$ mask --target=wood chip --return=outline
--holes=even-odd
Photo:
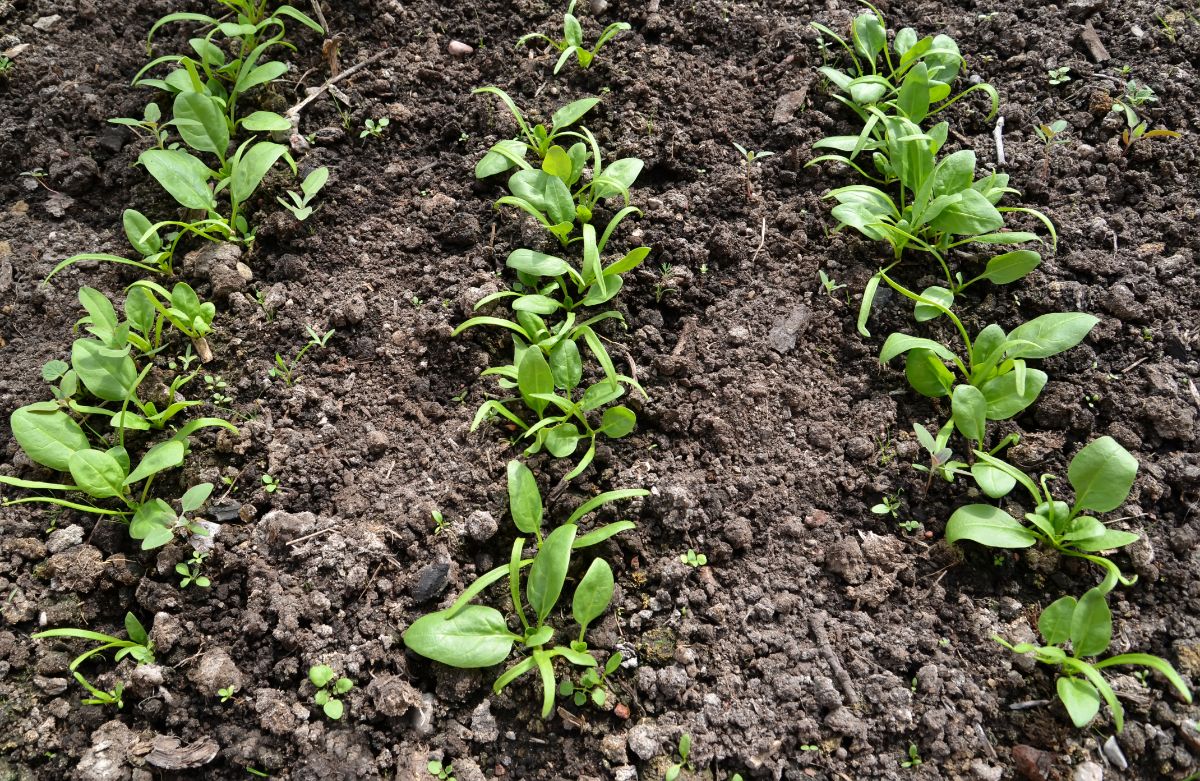
[[[1100,38],[1092,23],[1090,21],[1082,26],[1080,33],[1080,37],[1087,48],[1094,62],[1101,63],[1110,59],[1109,53]]]

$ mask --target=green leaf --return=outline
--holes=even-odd
[[[243,71],[238,77],[235,88],[235,92],[242,93],[256,86],[273,81],[287,72],[287,64],[277,61],[270,61],[255,67],[248,71],[243,67]]]
[[[141,255],[148,256],[157,253],[161,248],[162,243],[161,239],[156,231],[149,234],[145,241],[141,239],[150,231],[153,226],[149,219],[140,212],[133,209],[127,209],[123,212],[122,221],[125,234],[132,247]]]
[[[981,504],[971,504],[960,508],[953,513],[947,524],[945,535],[946,541],[951,544],[965,539],[996,548],[1025,548],[1036,544],[1037,537],[1010,515],[997,507]]]
[[[327,717],[333,720],[340,720],[344,712],[344,706],[342,702],[336,699],[330,699],[323,704],[323,711]]]
[[[185,208],[205,211],[216,210],[216,201],[209,187],[209,180],[216,175],[202,161],[181,149],[151,149],[143,152],[139,157],[139,161],[171,196]]]
[[[965,384],[960,384],[952,391],[952,417],[957,431],[969,440],[979,443],[983,442],[986,437],[987,411],[987,401],[981,391],[973,386]]]
[[[1083,552],[1092,553],[1119,548],[1133,543],[1141,539],[1141,535],[1135,533],[1112,529],[1106,529],[1103,533],[1095,536],[1072,541],[1072,545],[1075,549]]]
[[[614,591],[614,578],[611,567],[604,559],[595,558],[576,588],[572,603],[572,614],[576,622],[581,626],[581,635],[591,623],[604,613],[612,599]]]
[[[1117,508],[1127,497],[1132,487],[1139,466],[1137,460],[1110,436],[1103,436],[1090,443],[1078,452],[1069,466],[1068,477],[1076,495],[1075,507],[1098,512],[1108,512]]]
[[[319,689],[324,687],[333,680],[335,676],[335,672],[329,665],[323,664],[311,666],[309,673],[309,678],[313,685]]]
[[[565,184],[572,176],[572,162],[566,150],[558,145],[551,146],[542,162],[542,170],[549,174],[563,180]]]
[[[511,176],[508,183],[509,189],[513,195],[528,202],[541,211],[547,214],[551,223],[573,222],[575,215],[574,201],[570,192],[563,180],[544,171],[531,169],[519,171]]]
[[[514,311],[524,311],[544,315],[552,314],[564,306],[559,301],[543,295],[532,294],[520,296],[513,301],[511,305]]]
[[[143,645],[147,645],[148,641],[148,634],[144,627],[134,614],[127,612],[124,619],[124,623],[128,638],[134,642]]]
[[[223,108],[216,99],[208,95],[193,91],[186,91],[176,95],[173,106],[174,123],[184,142],[194,149],[215,154],[219,159],[224,160],[230,141],[229,131]]]
[[[106,347],[100,342],[89,339],[77,339],[72,346],[72,364],[80,379],[88,390],[96,397],[108,401],[123,401],[132,394],[137,382],[137,371],[134,363],[126,349],[117,350]]]
[[[569,524],[575,524],[588,514],[602,506],[623,499],[640,497],[649,495],[649,491],[642,489],[620,489],[602,493],[588,500],[579,506],[565,522]],[[576,548],[580,547],[577,540]],[[633,528],[632,524],[627,528]],[[584,535],[589,537],[592,535]]]
[[[984,272],[980,277],[996,284],[1007,284],[1021,279],[1037,268],[1041,261],[1040,253],[1030,250],[1017,250],[992,257],[988,262]]]
[[[930,106],[928,67],[922,62],[913,67],[904,78],[899,91],[897,102],[897,107],[912,121],[919,124],[928,114]]]
[[[90,449],[84,449],[72,453],[68,461],[68,467],[73,480],[80,489],[94,498],[113,498],[122,496],[124,492],[124,471],[117,460],[108,453]]]
[[[878,17],[873,13],[862,13],[853,20],[851,31],[855,51],[864,58],[873,70],[876,58],[886,45],[886,33]]]
[[[629,434],[636,426],[636,414],[622,404],[605,410],[602,417],[601,431],[611,438],[620,438]]]
[[[60,472],[69,471],[69,461],[72,454],[89,448],[89,442],[82,428],[67,414],[57,409],[46,410],[33,405],[17,408],[10,416],[10,425],[14,437],[28,457],[34,462]]]
[[[177,518],[174,512],[166,502],[156,498],[139,506],[130,523],[130,536],[134,539],[142,540],[141,549],[148,550],[161,546],[171,541],[173,528]]]
[[[539,624],[543,623],[558,600],[565,580],[577,527],[572,524],[564,524],[553,531],[546,537],[530,569],[527,580],[526,589],[528,602],[537,615]]]
[[[1095,664],[1094,668],[1099,669],[1119,665],[1137,665],[1151,668],[1164,676],[1174,686],[1188,704],[1193,701],[1192,694],[1184,681],[1169,663],[1159,657],[1142,653],[1128,653],[1111,657]]]
[[[573,549],[578,550],[601,543],[621,532],[635,529],[637,525],[630,521],[625,520],[608,524],[592,532],[577,537],[573,545]]]
[[[563,339],[551,349],[549,363],[556,387],[565,390],[571,390],[578,386],[582,377],[582,363],[579,349],[575,342],[569,339]]]
[[[518,367],[518,387],[523,398],[528,407],[541,416],[548,404],[546,400],[538,398],[538,395],[552,394],[554,389],[553,376],[540,348],[532,348],[525,351]]]
[[[1043,610],[1038,622],[1038,629],[1047,644],[1057,646],[1062,645],[1069,640],[1072,623],[1072,618],[1078,601],[1073,596],[1065,596],[1052,603]]]
[[[1028,369],[1026,373],[1024,393],[1018,393],[1016,372],[1008,372],[984,383],[980,388],[987,402],[987,419],[992,420],[1005,420],[1014,416],[1026,408],[1036,400],[1047,381],[1047,375],[1040,370]]]
[[[287,146],[270,142],[258,142],[236,161],[231,177],[230,190],[231,198],[238,203],[243,203],[253,194],[266,174],[279,158],[287,153]]]
[[[931,299],[946,309],[950,309],[954,301],[954,294],[948,289],[938,286],[930,286],[921,292],[921,298]],[[914,317],[919,322],[924,322],[935,319],[943,315],[943,310],[924,302],[915,302]]]
[[[1112,637],[1112,621],[1111,612],[1104,595],[1098,588],[1092,588],[1081,597],[1073,613],[1070,630],[1070,637],[1074,654],[1078,658],[1097,656],[1107,649]]]
[[[912,336],[900,333],[892,333],[885,341],[879,359],[881,363],[886,363],[895,357],[911,350],[918,348],[929,350],[942,359],[948,361],[953,361],[955,357],[952,351],[941,344],[930,339]]]
[[[243,129],[256,132],[285,132],[291,130],[291,123],[284,117],[274,112],[266,111],[255,111],[239,121]]]
[[[621,158],[606,166],[598,176],[594,176],[591,184],[593,196],[597,199],[619,195],[624,196],[628,201],[628,192],[643,168],[643,161],[637,158]]]
[[[1071,677],[1058,677],[1056,684],[1058,696],[1064,705],[1074,725],[1078,728],[1084,728],[1092,721],[1099,711],[1101,700],[1100,696],[1094,686],[1082,679]]]
[[[536,479],[531,470],[519,461],[513,459],[508,462],[507,469],[509,505],[514,524],[520,532],[531,535],[539,535],[543,518],[543,506]]]
[[[949,205],[928,223],[936,231],[965,236],[987,233],[997,230],[1004,225],[1003,217],[983,195],[969,188],[960,192],[961,199]]]
[[[1008,336],[1009,341],[1029,342],[1026,344],[1018,344],[1009,349],[1007,355],[1011,358],[1045,358],[1058,354],[1079,344],[1099,321],[1095,316],[1080,312],[1054,313],[1040,316],[1014,329]]]
[[[147,451],[138,465],[124,480],[124,485],[129,486],[165,470],[180,466],[183,462],[186,448],[183,442],[173,439],[158,444]]]
[[[600,102],[600,98],[585,98],[566,105],[557,110],[551,117],[551,134],[561,130],[575,123]]]
[[[493,608],[480,605],[466,605],[451,618],[445,618],[447,611],[434,612],[417,619],[402,635],[405,645],[419,655],[450,666],[465,669],[486,667],[502,663],[508,656],[515,641],[521,639],[509,631],[502,614]]]
[[[575,451],[581,438],[578,427],[572,423],[564,423],[548,428],[545,433],[545,444],[547,451],[557,458],[565,458],[571,456]]]
[[[991,498],[996,499],[1006,496],[1015,487],[1016,481],[1012,475],[983,461],[978,461],[970,466],[971,474],[982,491]]]
[[[208,482],[198,484],[189,489],[181,498],[180,501],[183,512],[190,513],[199,509],[208,499],[214,488],[213,484]]]

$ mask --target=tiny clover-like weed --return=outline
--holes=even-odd
[[[4,78],[6,79],[12,74],[15,69],[15,62],[9,57],[0,55],[0,78]]]
[[[1069,66],[1062,66],[1062,67],[1050,69],[1047,72],[1048,82],[1050,86],[1056,86],[1071,81],[1070,73],[1071,69]]]
[[[456,781],[452,764],[448,762],[444,764],[441,761],[433,760],[428,762],[426,768],[428,773],[441,781]]]
[[[678,743],[677,752],[680,761],[671,764],[665,772],[664,777],[664,781],[676,781],[679,777],[685,767],[690,770],[692,766],[689,761],[692,742],[690,734],[685,732],[681,735]]]
[[[599,98],[586,98],[572,102],[554,112],[550,119],[549,130],[542,124],[529,125],[521,111],[507,93],[493,85],[472,90],[474,94],[492,94],[499,98],[514,116],[520,130],[520,138],[497,142],[475,165],[475,178],[482,179],[517,167],[524,170],[532,168],[525,158],[531,151],[539,162],[545,159],[554,143],[560,136],[582,138],[577,132],[567,130],[600,102]],[[586,149],[580,148],[580,160],[586,159]]]
[[[924,763],[920,755],[918,749],[915,743],[910,743],[907,752],[907,756],[902,758],[900,762],[900,766],[905,769],[918,767]]]
[[[588,69],[602,47],[620,33],[631,29],[630,24],[623,22],[615,22],[608,25],[602,32],[593,48],[587,49],[584,43],[582,26],[573,12],[577,0],[571,0],[563,19],[563,39],[555,40],[544,34],[533,33],[522,36],[515,44],[518,48],[533,39],[542,39],[561,54],[553,70],[554,75],[558,73],[573,53],[581,69]]]
[[[1109,648],[1113,632],[1112,615],[1103,590],[1098,587],[1090,590],[1077,600],[1068,595],[1044,608],[1038,622],[1038,629],[1045,643],[1043,647],[1032,643],[1011,644],[998,635],[993,635],[993,640],[1018,654],[1033,653],[1037,661],[1059,668],[1055,689],[1075,727],[1082,728],[1090,724],[1098,713],[1102,702],[1107,703],[1117,732],[1123,732],[1124,709],[1101,671],[1113,666],[1132,665],[1157,671],[1171,683],[1188,703],[1192,703],[1192,694],[1184,681],[1167,661],[1159,657],[1142,653],[1126,653],[1091,662],[1084,660],[1100,656]]]
[[[79,666],[90,658],[110,650],[116,650],[114,661],[119,662],[128,655],[139,665],[155,663],[154,646],[143,624],[129,611],[124,618],[127,640],[94,631],[74,628],[50,629],[30,635],[32,639],[61,638],[84,639],[100,644],[85,651],[70,662],[68,668],[79,684],[91,694],[91,698],[83,700],[86,705],[115,705],[119,708],[123,707],[123,684],[119,683],[112,689],[107,691],[94,687],[78,670]]]
[[[754,163],[761,160],[774,155],[776,153],[769,151],[756,151],[750,150],[733,141],[733,145],[741,155],[743,159],[746,184],[746,195],[748,199],[753,197],[752,168]]]
[[[1137,109],[1148,103],[1156,103],[1158,99],[1153,89],[1129,79],[1126,83],[1122,97],[1113,101],[1111,111],[1123,115],[1127,127],[1121,132],[1121,139],[1127,152],[1138,140],[1159,138],[1169,140],[1181,137],[1181,133],[1173,130],[1159,129],[1151,130],[1148,122],[1139,115]]]
[[[298,380],[297,371],[307,353],[314,347],[324,349],[331,336],[335,333],[335,329],[331,329],[323,334],[317,331],[310,325],[306,325],[306,330],[309,340],[291,361],[286,360],[277,352],[275,356],[275,365],[268,371],[268,375],[272,378],[282,379],[287,387],[294,385]]]
[[[576,706],[582,706],[590,700],[596,707],[603,707],[608,700],[607,678],[619,668],[623,660],[623,655],[617,652],[612,654],[602,669],[595,667],[588,667],[581,673],[578,685],[566,677],[559,683],[558,694],[563,697],[570,697]]]
[[[218,694],[220,698],[220,702],[223,703],[229,702],[235,696],[237,689],[234,685],[218,689]]]
[[[369,136],[377,138],[382,136],[383,131],[390,125],[390,118],[384,117],[377,120],[371,118],[365,119],[365,129],[359,133],[360,140]]]
[[[681,554],[679,558],[681,562],[694,568],[698,568],[707,565],[707,556],[702,553],[698,553],[693,549],[689,548],[685,554]]]
[[[989,324],[972,340],[961,320],[948,307],[953,294],[944,288],[930,287],[918,296],[881,273],[881,278],[899,293],[916,302],[915,313],[917,321],[930,320],[945,314],[953,324],[965,347],[966,361],[939,341],[900,333],[889,334],[880,352],[880,362],[885,363],[903,354],[907,355],[905,373],[910,386],[920,394],[933,398],[950,397],[954,428],[967,439],[981,444],[985,441],[988,421],[1006,420],[1021,412],[1038,398],[1048,379],[1045,372],[1027,366],[1027,360],[1047,358],[1077,346],[1099,321],[1097,317],[1084,313],[1050,313],[1033,319],[1007,333],[997,324]],[[945,365],[950,363],[957,374]]]
[[[1106,513],[1118,508],[1129,495],[1139,466],[1137,460],[1112,438],[1105,436],[1092,441],[1077,453],[1068,467],[1068,480],[1075,493],[1073,505],[1054,498],[1048,487],[1053,475],[1044,475],[1038,480],[1004,461],[982,451],[974,451],[978,459],[970,470],[980,488],[992,498],[1000,498],[1008,494],[1018,483],[1026,489],[1033,500],[1034,510],[1022,516],[1030,525],[1023,524],[1000,507],[987,504],[970,504],[959,508],[951,515],[946,528],[946,539],[950,544],[965,539],[995,548],[1013,549],[1030,547],[1040,542],[1068,556],[1081,558],[1100,566],[1106,573],[1100,588],[1106,595],[1118,582],[1131,586],[1137,576],[1126,578],[1115,564],[1097,553],[1126,546],[1138,540],[1139,534],[1107,528],[1101,521],[1084,512]]]
[[[315,704],[320,705],[328,718],[332,720],[340,720],[344,712],[344,706],[341,700],[337,699],[337,695],[344,695],[354,687],[353,681],[347,677],[339,677],[330,666],[323,664],[311,666],[308,675],[309,679],[317,689],[314,698]]]
[[[529,654],[508,668],[492,685],[496,694],[525,674],[536,670],[542,685],[542,719],[550,718],[558,689],[553,661],[560,657],[581,668],[596,668],[599,662],[589,653],[585,638],[588,627],[606,611],[614,595],[614,575],[608,562],[596,556],[578,581],[571,603],[571,614],[580,630],[571,644],[547,646],[556,636],[556,628],[548,623],[562,595],[574,552],[596,545],[635,526],[625,519],[580,535],[579,522],[590,513],[607,504],[624,499],[648,495],[644,489],[622,489],[603,493],[581,504],[563,524],[542,536],[544,515],[542,499],[533,472],[515,459],[508,464],[509,509],[515,526],[524,536],[515,538],[509,561],[477,578],[450,607],[418,618],[403,634],[404,643],[413,652],[446,665],[465,669],[489,667],[505,662],[517,643]],[[507,578],[511,612],[520,620],[522,635],[510,631],[505,615],[493,607],[469,603],[490,585]],[[528,535],[534,538],[538,551],[532,559],[523,556]],[[532,621],[525,609],[526,603],[533,610]],[[522,570],[529,567],[522,584]]]
[[[265,494],[273,494],[280,489],[280,483],[276,478],[269,474],[265,474],[261,476],[261,481]]]
[[[288,191],[287,195],[291,199],[291,203],[278,196],[276,200],[293,214],[298,221],[304,221],[316,210],[309,204],[323,188],[329,179],[329,168],[322,166],[311,171],[301,183],[300,192]]]
[[[176,573],[182,576],[180,584],[181,589],[193,584],[200,588],[208,588],[212,585],[210,579],[201,573],[209,554],[199,551],[193,551],[191,558],[186,562],[179,562],[175,568]]]

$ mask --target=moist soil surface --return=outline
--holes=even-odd
[[[911,424],[940,425],[948,406],[910,392],[900,367],[877,362],[882,337],[896,329],[953,339],[943,323],[916,325],[898,296],[879,296],[866,340],[854,328],[862,287],[887,256],[856,234],[834,233],[825,192],[853,181],[837,167],[803,167],[819,137],[858,132],[857,120],[826,93],[812,20],[843,31],[859,7],[847,2],[610,2],[598,17],[580,7],[588,35],[618,18],[632,24],[585,72],[570,65],[553,77],[553,53],[512,48],[518,36],[562,24],[559,3],[325,2],[343,67],[387,53],[339,86],[349,110],[322,96],[303,111],[301,173],[323,164],[333,171],[317,213],[300,225],[274,204],[290,181],[272,173],[252,209],[260,226],[242,278],[198,244],[177,272],[220,308],[207,373],[227,384],[205,413],[231,417],[240,434],[201,432],[177,484],[218,483],[209,589],[178,587],[185,543],[143,553],[122,526],[70,511],[22,504],[0,510],[0,779],[248,779],[250,769],[289,779],[421,779],[431,758],[452,762],[458,779],[661,779],[684,732],[694,741],[686,778],[842,779],[1193,778],[1200,766],[1199,716],[1158,677],[1114,674],[1128,722],[1119,736],[1107,715],[1077,731],[1055,698],[1053,672],[989,639],[1032,640],[1039,608],[1098,582],[1094,568],[941,541],[947,516],[969,496],[967,481],[927,483]],[[1009,459],[1028,471],[1064,476],[1070,456],[1092,438],[1110,434],[1141,461],[1134,492],[1112,518],[1145,538],[1114,557],[1139,582],[1112,592],[1113,653],[1134,650],[1165,656],[1191,681],[1200,681],[1200,430],[1197,212],[1200,32],[1195,18],[1151,2],[1071,2],[1055,5],[965,1],[881,3],[890,27],[953,35],[976,76],[999,89],[1011,185],[1056,222],[1059,242],[1032,276],[1012,286],[973,285],[960,304],[969,331],[1056,311],[1090,311],[1101,321],[1082,345],[1042,363],[1051,380],[1037,403],[1001,429],[1022,435]],[[469,432],[474,411],[495,387],[481,376],[507,341],[483,328],[450,338],[480,297],[501,287],[507,253],[541,239],[524,217],[492,207],[501,183],[473,179],[472,165],[489,145],[516,132],[506,111],[471,88],[497,84],[536,117],[585,94],[604,98],[587,122],[610,157],[640,156],[647,165],[632,193],[644,216],[625,222],[618,240],[653,250],[616,300],[629,328],[607,327],[610,353],[647,388],[632,435],[604,443],[581,479],[559,485],[570,464],[533,456],[553,518],[602,490],[646,486],[652,495],[600,513],[638,524],[603,547],[618,576],[614,607],[590,635],[601,656],[620,649],[631,662],[614,676],[607,710],[562,701],[549,722],[539,719],[540,692],[528,677],[492,697],[493,670],[457,671],[407,653],[399,636],[417,617],[447,604],[477,575],[503,562],[514,536],[506,513],[504,464],[520,451],[491,423]],[[129,86],[154,19],[199,3],[0,0],[0,50],[28,43],[0,84],[0,400],[4,411],[48,397],[39,367],[67,356],[83,284],[117,299],[136,271],[84,262],[41,284],[56,262],[79,252],[125,252],[121,210],[175,215],[171,200],[134,162],[148,142],[105,120],[139,114],[151,91]],[[127,610],[152,627],[157,667],[89,661],[89,679],[107,687],[125,681],[124,709],[85,705],[66,667],[82,643],[29,639],[38,628],[71,626],[118,633]],[[1129,77],[1152,86],[1159,99],[1142,110],[1153,126],[1184,131],[1182,139],[1123,146],[1109,103]],[[329,77],[318,36],[294,26],[290,74],[257,102],[280,111]],[[950,109],[951,148],[974,148],[983,169],[998,161],[985,104],[969,99]],[[323,717],[305,673],[320,662],[355,680],[340,722]],[[267,376],[277,354],[295,355],[309,327],[336,330],[326,349],[310,350],[292,387]],[[48,479],[2,427],[0,470],[9,475]],[[1067,142],[1046,153],[1033,128],[1061,117],[1071,123]],[[188,23],[158,33],[156,53],[184,50]],[[896,272],[912,288],[937,281],[912,261]],[[732,142],[777,153],[746,170]],[[1089,24],[1110,57],[1099,63],[1080,33]],[[358,138],[366,118],[391,118],[381,137]],[[900,497],[895,518],[870,511],[885,496]],[[1051,87],[1046,71],[1069,65],[1071,81]],[[708,556],[698,569],[679,560],[689,547]],[[474,47],[465,57],[448,53],[452,39]],[[846,287],[825,293],[817,270]]]

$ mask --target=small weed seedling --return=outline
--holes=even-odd
[[[325,348],[330,337],[335,333],[335,328],[321,334],[310,325],[306,327],[309,340],[290,362],[283,359],[278,352],[275,357],[275,366],[268,371],[270,377],[282,379],[287,387],[291,387],[298,379],[296,372],[306,354],[314,347]]]
[[[53,194],[61,194],[52,188],[45,182],[49,175],[41,168],[36,168],[30,171],[20,172],[19,176],[32,179],[35,183]]]
[[[309,679],[317,689],[314,699],[315,704],[320,705],[328,718],[335,721],[341,719],[344,712],[343,702],[336,697],[350,691],[354,685],[353,681],[347,677],[338,677],[330,666],[323,664],[319,664],[309,668]]]
[[[953,430],[953,421],[949,421],[940,428],[934,437],[921,423],[914,423],[914,431],[920,444],[929,457],[929,465],[913,464],[915,470],[929,474],[925,489],[927,494],[935,476],[940,476],[947,482],[953,482],[956,475],[963,474],[963,469],[967,463],[953,459],[953,452],[947,445]]]
[[[280,487],[280,483],[276,478],[269,474],[264,474],[261,478],[264,492],[268,494],[274,494]]]
[[[752,168],[754,163],[761,160],[774,155],[776,153],[769,151],[756,151],[750,150],[733,141],[733,145],[741,155],[743,159],[746,182],[746,194],[748,199],[753,198]]]
[[[598,707],[603,707],[608,699],[607,678],[616,672],[623,660],[623,655],[618,652],[611,655],[602,670],[594,667],[587,667],[580,676],[578,685],[566,677],[561,681],[558,688],[559,696],[570,697],[576,706],[582,707],[589,700]]]
[[[903,768],[914,768],[924,764],[920,756],[916,744],[910,742],[907,753],[907,758],[902,758],[900,765]]]
[[[443,513],[439,510],[435,509],[431,513],[435,528],[434,531],[435,536],[444,533],[449,527],[449,522],[445,520]]]
[[[1060,119],[1047,124],[1040,124],[1035,127],[1035,133],[1043,144],[1043,157],[1042,180],[1048,178],[1049,173],[1051,152],[1054,147],[1070,143],[1066,136],[1070,128],[1069,124],[1066,120]]]
[[[1124,729],[1124,710],[1101,671],[1117,665],[1132,665],[1151,669],[1160,673],[1173,685],[1188,703],[1192,702],[1191,692],[1183,680],[1168,662],[1158,657],[1142,653],[1127,653],[1092,662],[1083,659],[1100,656],[1108,649],[1113,633],[1112,616],[1103,591],[1098,587],[1088,591],[1078,600],[1070,596],[1059,599],[1043,610],[1038,622],[1038,629],[1046,645],[1040,646],[1030,643],[1011,644],[996,634],[992,639],[1018,654],[1032,653],[1039,662],[1059,668],[1056,686],[1058,696],[1076,727],[1083,728],[1090,724],[1099,711],[1102,701],[1107,703],[1118,733]],[[1071,651],[1070,656],[1065,649],[1069,642]]]
[[[689,758],[692,741],[692,739],[689,733],[683,733],[679,740],[677,751],[679,762],[672,764],[666,771],[664,775],[664,781],[676,781],[679,777],[685,767],[691,769]]]
[[[1105,436],[1092,441],[1077,453],[1068,467],[1068,480],[1075,493],[1074,504],[1053,498],[1049,488],[1053,475],[1044,475],[1038,480],[1013,466],[983,451],[974,451],[978,459],[970,470],[980,488],[993,499],[1005,496],[1019,483],[1027,490],[1033,501],[1035,511],[1024,513],[1027,526],[999,507],[988,504],[970,504],[957,509],[948,520],[945,539],[951,543],[966,539],[994,548],[1013,549],[1030,547],[1040,542],[1068,556],[1082,558],[1101,567],[1106,574],[1100,589],[1106,595],[1116,584],[1131,585],[1137,577],[1125,578],[1115,563],[1097,554],[1128,545],[1140,539],[1139,534],[1107,528],[1100,520],[1083,512],[1106,513],[1118,508],[1129,495],[1139,466],[1137,460],[1112,438]]]
[[[582,27],[578,19],[573,13],[576,0],[571,0],[563,19],[563,38],[558,41],[540,33],[533,33],[522,36],[515,45],[519,48],[531,40],[542,39],[561,54],[553,70],[557,75],[573,53],[581,69],[588,69],[601,48],[618,34],[631,29],[630,24],[623,22],[615,22],[609,25],[603,30],[594,47],[589,50],[584,44]]]
[[[426,768],[429,773],[440,781],[456,781],[451,763],[443,763],[436,760],[428,762]]]
[[[384,117],[377,120],[371,118],[365,119],[365,129],[359,133],[359,139],[365,138],[369,136],[377,138],[381,137],[383,132],[390,125],[390,118]]]
[[[1163,129],[1149,129],[1149,123],[1138,114],[1137,109],[1148,103],[1159,102],[1156,94],[1150,87],[1137,84],[1133,79],[1126,82],[1124,94],[1121,98],[1113,101],[1111,111],[1123,115],[1127,127],[1121,132],[1121,139],[1127,152],[1139,140],[1160,138],[1169,140],[1179,138],[1182,134],[1176,131]]]
[[[873,514],[882,515],[890,515],[893,519],[898,520],[901,506],[901,492],[897,490],[897,493],[890,495],[885,495],[880,502],[872,506],[870,510]]]
[[[846,287],[844,284],[837,284],[835,280],[829,277],[822,269],[818,271],[820,283],[826,294],[832,297],[835,292]]]
[[[314,208],[309,205],[312,200],[322,189],[328,181],[329,171],[327,167],[322,166],[309,173],[301,184],[301,192],[288,191],[287,195],[291,200],[291,204],[281,197],[277,197],[277,201],[292,213],[298,221],[304,221],[314,212]],[[382,121],[387,122],[386,118]]]
[[[0,55],[0,78],[8,79],[15,69],[15,62],[9,57]]]
[[[155,102],[150,102],[145,106],[142,119],[124,118],[117,118],[109,119],[108,123],[130,127],[140,135],[144,134],[154,141],[156,148],[165,150],[168,133],[164,126],[160,107]]]
[[[218,406],[228,404],[232,401],[231,397],[225,394],[227,387],[227,383],[220,375],[204,375],[203,379],[207,390],[210,394],[210,399],[213,404]]]
[[[212,585],[210,579],[201,573],[209,554],[199,551],[194,551],[189,561],[177,564],[175,568],[177,574],[183,576],[180,585],[181,589],[193,584],[200,588],[208,588]]]
[[[687,552],[679,557],[681,562],[694,568],[698,568],[707,565],[707,556],[702,553],[698,553],[693,549],[689,548]]]
[[[228,703],[235,695],[237,690],[235,686],[230,686],[218,689],[218,693],[221,703]]]
[[[1047,71],[1048,81],[1049,85],[1055,86],[1069,82],[1071,78],[1069,74],[1072,69],[1068,66],[1062,66],[1062,67],[1051,69]]]

